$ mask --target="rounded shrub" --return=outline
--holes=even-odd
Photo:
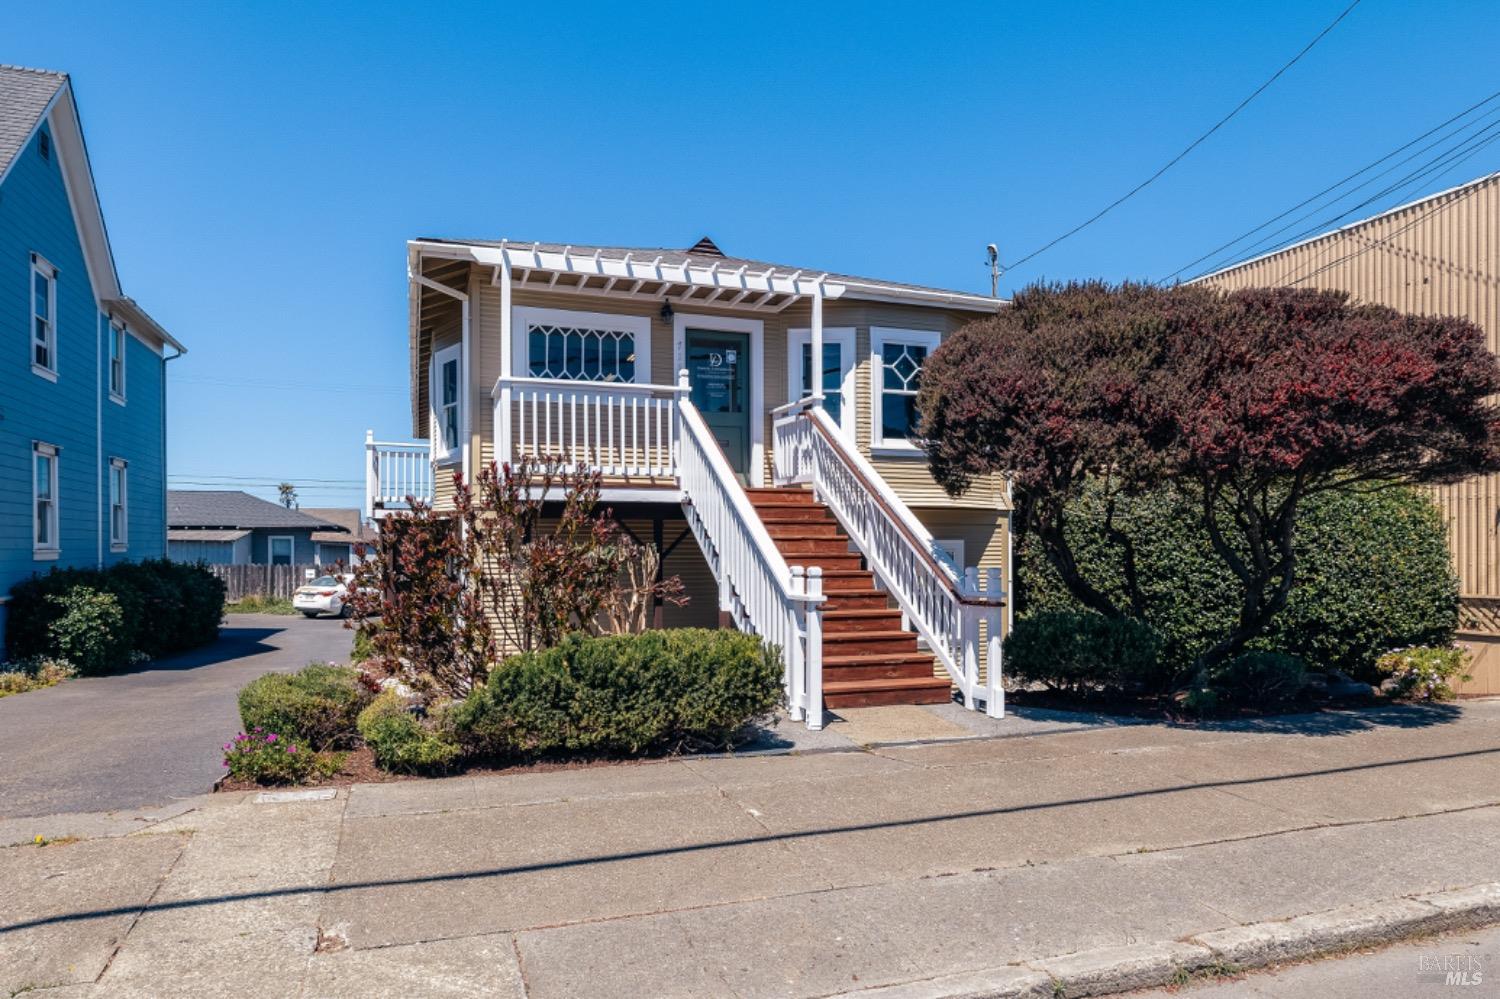
[[[61,594],[50,594],[46,599],[57,608],[58,614],[48,625],[49,645],[56,657],[69,663],[83,675],[101,675],[127,662],[131,649],[125,619],[118,600],[113,594],[96,590],[86,586],[76,586]]]
[[[461,748],[452,733],[446,709],[437,710],[425,721],[410,710],[404,699],[394,691],[385,691],[362,710],[357,721],[359,734],[371,750],[377,764],[384,769],[403,773],[431,773],[445,770],[461,757]]]
[[[1380,673],[1390,678],[1392,695],[1399,697],[1425,701],[1444,701],[1456,698],[1453,682],[1465,682],[1473,678],[1466,673],[1469,657],[1468,651],[1456,646],[1440,647],[1419,647],[1394,650],[1381,657],[1376,666]]]
[[[353,745],[357,735],[357,721],[361,712],[371,701],[372,695],[361,682],[357,669],[324,664],[313,664],[293,674],[268,673],[251,682],[240,691],[238,701],[241,719],[247,732],[260,728],[319,750]]]
[[[1252,644],[1252,649],[1299,655],[1315,668],[1340,670],[1364,681],[1379,682],[1376,660],[1387,650],[1407,645],[1448,645],[1458,624],[1458,581],[1452,569],[1443,522],[1435,505],[1416,489],[1394,486],[1371,490],[1316,494],[1301,506],[1294,539],[1297,577],[1285,609],[1274,619],[1269,633]],[[1137,496],[1116,498],[1112,521],[1117,536],[1105,534],[1106,503],[1091,491],[1069,509],[1069,534],[1082,574],[1121,607],[1129,607],[1121,539],[1133,550],[1143,618],[1161,639],[1161,663],[1175,685],[1190,679],[1194,659],[1235,625],[1241,584],[1215,553],[1201,525],[1197,499],[1169,488]],[[1034,539],[1023,539],[1019,551],[1019,608],[1025,616],[1041,611],[1079,609]]]
[[[1150,627],[1132,618],[1110,618],[1092,611],[1055,610],[1038,612],[1018,619],[1005,641],[1003,652],[1006,673],[1022,683],[1040,683],[1052,689],[1073,693],[1135,689],[1156,689],[1163,680],[1158,664],[1160,643]]]
[[[1268,709],[1286,706],[1296,700],[1307,685],[1307,664],[1300,657],[1271,652],[1247,652],[1233,659],[1214,672],[1209,679],[1209,687],[1217,696],[1218,704]]]

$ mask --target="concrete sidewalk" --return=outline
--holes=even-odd
[[[1314,940],[1334,945],[1500,919],[1500,818],[1500,702],[1443,712],[1403,711],[1204,729],[1146,725],[799,755],[698,759],[551,773],[358,786],[319,800],[261,801],[257,795],[216,795],[160,812],[0,822],[0,842],[72,834],[80,842],[0,849],[0,992],[63,986],[56,996],[261,995],[752,996],[1038,994],[1164,982],[1163,972],[1296,953]]]

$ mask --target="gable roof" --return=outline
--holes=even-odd
[[[91,286],[101,309],[120,319],[142,335],[185,354],[185,348],[123,292],[107,234],[69,75],[65,73],[0,64],[0,184],[45,121],[49,122],[52,145],[67,191]]]
[[[318,531],[313,533],[312,540],[316,542],[341,543],[361,543],[374,544],[377,532],[365,525],[362,512],[353,508],[303,508],[302,512],[310,516],[338,525],[339,531]]]
[[[0,64],[0,179],[4,178],[16,156],[24,149],[45,114],[52,105],[54,99],[67,83],[67,76],[61,73]]]
[[[338,532],[344,530],[340,525],[312,515],[252,496],[242,491],[184,490],[168,490],[168,527],[175,528],[252,529],[259,528],[303,529]]]
[[[891,301],[985,313],[997,312],[1005,301],[982,294],[838,273],[729,255],[706,236],[689,249],[548,243],[511,240],[468,240],[422,237],[412,242],[411,247],[419,252],[445,248],[464,248],[504,252],[513,267],[528,267],[539,261],[545,269],[554,269],[542,255],[567,262],[562,269],[572,270],[576,261],[597,260],[620,266],[636,275],[632,268],[656,268],[704,272],[726,279],[740,272],[755,277],[771,277],[774,283],[807,286],[816,281],[832,285],[833,291],[824,297]],[[479,263],[498,263],[498,253],[480,253],[473,256]]]

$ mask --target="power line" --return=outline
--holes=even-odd
[[[1293,57],[1244,99],[1231,111],[1150,176],[1090,218],[1009,265],[1005,269],[1013,270],[1096,222],[1155,181],[1236,116],[1257,97],[1301,59],[1358,6],[1361,0],[1354,0],[1341,13]]]
[[[1164,284],[1186,271],[1236,245],[1258,232],[1341,187],[1345,184],[1470,114],[1500,97],[1499,90],[1443,122],[1277,215],[1182,266],[1154,283]],[[1469,122],[1444,138],[1449,138],[1473,126],[1476,122]],[[1249,256],[1247,251],[1236,256]],[[1489,116],[1490,112],[1480,118]]]
[[[302,483],[317,484],[362,485],[365,480],[353,478],[305,478],[293,476],[281,477],[270,475],[247,475],[183,472],[170,474],[170,478],[183,478],[257,482],[266,481],[280,482],[289,481]]]

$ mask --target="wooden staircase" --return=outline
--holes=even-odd
[[[826,708],[903,704],[947,703],[951,698],[951,681],[934,673],[934,657],[919,650],[916,633],[901,627],[901,612],[892,605],[887,594],[875,586],[874,578],[832,514],[815,500],[810,489],[796,487],[746,488],[747,495],[777,548],[789,564],[822,567],[825,600],[823,619],[823,689]]]

